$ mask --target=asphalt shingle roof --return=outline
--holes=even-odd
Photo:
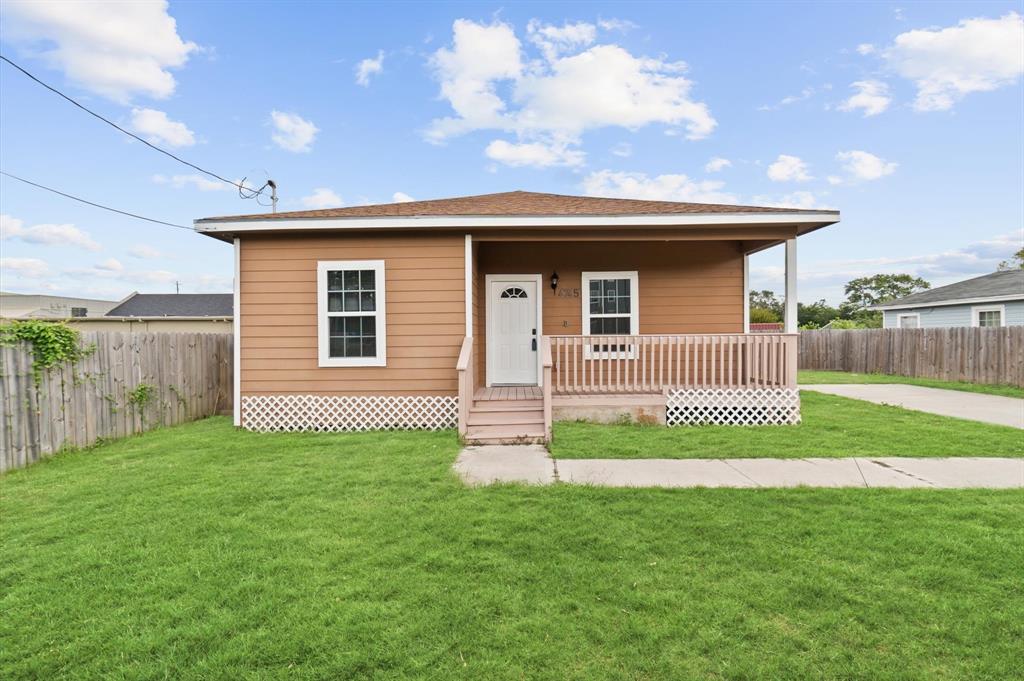
[[[675,214],[816,213],[831,213],[838,216],[838,211],[731,205],[574,196],[521,191],[499,193],[442,199],[312,210],[205,218],[196,222],[219,222],[237,220],[302,219],[311,218],[457,216],[598,216]]]
[[[137,293],[108,312],[105,316],[120,317],[231,317],[233,309],[233,294],[141,294]]]
[[[896,306],[915,305],[925,306],[942,302],[999,296],[1018,295],[1024,300],[1024,270],[1018,269],[997,272],[910,295],[906,297],[875,306],[880,309]]]

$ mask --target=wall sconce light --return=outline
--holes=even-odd
[[[554,293],[557,289],[559,278],[557,271],[554,271],[550,278],[551,288]]]

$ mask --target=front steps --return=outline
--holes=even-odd
[[[464,442],[469,445],[516,444],[541,444],[546,443],[542,399],[503,400],[491,399],[475,399],[470,408]]]

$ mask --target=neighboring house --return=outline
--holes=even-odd
[[[906,297],[872,307],[883,312],[883,328],[912,328],[1010,326],[1024,326],[1024,270],[1018,269],[997,272],[910,295]]]
[[[102,316],[109,310],[118,305],[118,301],[112,301],[49,295],[25,294],[6,292],[0,292],[0,318],[17,319],[58,319]]]
[[[619,414],[665,422],[791,422],[799,417],[796,383],[796,236],[840,221],[838,212],[567,196],[522,191],[439,200],[196,220],[196,230],[235,245],[235,424],[255,430],[298,429],[345,430],[398,427],[458,427],[469,442],[545,441],[553,417],[612,418]],[[786,334],[748,334],[748,255],[778,244],[786,244]]]
[[[106,313],[104,317],[68,320],[83,330],[95,331],[108,330],[127,332],[168,332],[229,333],[233,332],[233,294],[141,294],[136,292],[127,297]]]

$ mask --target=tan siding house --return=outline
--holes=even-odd
[[[795,381],[795,243],[798,235],[839,221],[838,212],[609,199],[511,192],[455,199],[197,220],[197,230],[235,245],[236,425],[258,430],[458,427],[464,440],[476,442],[543,441],[549,438],[552,417],[618,418],[623,414],[669,423],[716,422],[792,422],[800,418]],[[781,242],[787,245],[787,326],[784,333],[749,335],[747,326],[747,256]]]

